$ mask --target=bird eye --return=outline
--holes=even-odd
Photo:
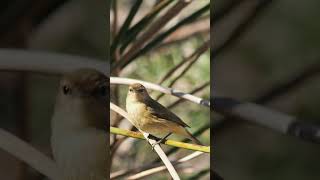
[[[133,89],[129,89],[129,92],[133,92]]]
[[[71,88],[67,87],[69,86],[64,85],[62,88],[63,93],[66,95],[71,93]]]
[[[145,90],[143,89],[138,89],[137,91],[140,93],[141,93]]]

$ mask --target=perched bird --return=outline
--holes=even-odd
[[[155,136],[166,134],[166,136],[159,140],[157,144],[162,142],[169,136],[173,133],[184,136],[190,139],[195,143],[201,145],[201,142],[194,137],[185,127],[190,127],[185,123],[177,116],[159,103],[150,97],[145,87],[142,84],[136,83],[129,86],[129,89],[127,94],[126,103],[126,109],[129,115],[129,118],[133,121],[133,125],[145,132]]]
[[[52,120],[52,131],[51,142],[54,159],[63,178],[59,180],[106,180],[109,176],[109,159],[108,146],[109,136],[107,133],[107,125],[108,113],[107,104],[109,103],[107,97],[109,94],[109,79],[104,74],[92,69],[79,69],[64,76],[61,80],[53,117]]]

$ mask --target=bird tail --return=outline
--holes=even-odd
[[[191,140],[195,143],[199,145],[204,145],[195,137],[187,130],[186,131],[188,135],[190,140]]]

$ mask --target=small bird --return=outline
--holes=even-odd
[[[108,113],[107,104],[109,103],[107,97],[109,94],[109,78],[97,71],[92,69],[80,69],[67,74],[61,80],[53,117],[52,120],[52,131],[51,142],[54,158],[63,178],[59,180],[106,180],[109,176],[109,159],[108,144],[109,136],[107,133],[107,125]]]
[[[165,139],[173,133],[187,137],[195,143],[201,145],[201,142],[192,135],[185,127],[190,127],[185,123],[177,116],[159,103],[150,97],[145,87],[142,84],[136,83],[129,86],[129,89],[127,94],[126,103],[126,109],[128,113],[129,117],[137,128],[145,132],[155,136],[159,135],[168,134],[159,140],[156,144],[162,143]]]

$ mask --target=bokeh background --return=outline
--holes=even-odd
[[[215,20],[211,24],[213,31],[213,51],[223,44],[227,44],[215,54],[213,60],[212,77],[214,97],[219,96],[231,97],[239,100],[250,101],[262,96],[267,92],[285,82],[288,82],[299,76],[301,81],[294,82],[292,87],[285,89],[281,95],[268,99],[264,105],[269,108],[290,114],[305,122],[320,123],[319,102],[319,70],[320,65],[319,48],[319,30],[320,26],[318,22],[320,2],[315,0],[302,1],[281,0],[277,1],[265,0],[249,0],[235,1],[230,0],[226,1],[215,1],[212,13]],[[274,131],[248,122],[233,119],[223,126],[215,127],[213,131],[215,143],[214,162],[215,169],[226,179],[235,179],[240,180],[257,179],[262,180],[275,179],[320,179],[319,163],[320,144],[315,144],[293,137],[282,135]],[[215,118],[220,118],[219,114],[215,114]]]
[[[11,48],[21,49],[29,51],[36,51],[68,54],[93,58],[103,61],[107,61],[108,29],[108,10],[106,1],[66,0],[4,0],[0,2],[0,50]],[[50,119],[53,112],[53,108],[58,86],[58,82],[60,77],[41,74],[22,72],[0,72],[0,127],[16,135],[49,156],[51,156],[50,139]],[[6,152],[0,150],[0,178],[6,180],[39,180],[44,178],[38,173]],[[24,61],[28,61],[28,57],[25,57]],[[1,62],[7,59],[0,59]]]
[[[159,32],[154,32],[155,36],[147,41],[155,39],[198,11],[206,6],[203,12],[166,36],[148,51],[141,54],[135,58],[127,66],[118,68],[114,65],[124,60],[126,52],[130,52],[133,44],[138,41],[142,34],[148,30],[156,21],[164,16],[168,10],[180,1],[151,1],[142,1],[142,2],[132,21],[131,25],[116,48],[111,48],[111,75],[142,80],[181,90],[185,92],[191,92],[196,89],[201,88],[192,94],[205,99],[209,99],[210,95],[210,56],[209,52],[210,46],[210,37],[209,33],[210,29],[210,1],[206,0],[194,1],[185,7],[164,26]],[[131,138],[123,139],[125,137],[110,135],[112,165],[111,172],[115,172],[140,167],[151,163],[158,158],[157,154],[151,150],[150,145],[144,141]],[[193,133],[204,127],[206,127],[197,137],[205,144],[210,146],[210,138],[209,121],[210,113],[209,108],[195,104],[191,102],[185,101],[169,108],[191,126],[190,131]],[[110,16],[112,37],[110,46],[113,47],[121,31],[122,27],[133,7],[137,5],[138,1],[124,0],[119,1],[112,1]],[[210,179],[209,168],[210,168],[209,153],[201,156],[183,164],[178,170],[179,175],[184,179]],[[131,39],[130,44],[125,51],[120,52],[121,47],[125,46],[126,39],[130,39],[132,28],[142,20],[160,4],[169,2],[151,21],[140,28],[136,39]],[[111,101],[125,110],[125,100],[128,89],[127,85],[112,85]],[[111,116],[110,125],[116,127],[135,130],[127,120],[123,120],[113,112],[111,111]],[[165,95],[158,101],[166,107],[179,99],[170,95]],[[187,68],[190,61],[189,57],[207,42],[207,46],[203,52],[199,53],[199,57]],[[168,157],[172,160],[181,158],[193,152],[186,150],[179,150]],[[144,178],[147,179],[169,179],[170,177],[167,171]],[[178,69],[163,82],[159,82],[171,69],[178,66],[183,61],[183,65]],[[157,98],[161,93],[148,91],[153,98]],[[172,147],[161,145],[165,152],[169,151]],[[170,136],[169,139],[182,140],[180,136]],[[172,83],[176,77],[178,77],[176,82]],[[140,49],[146,49],[145,46]]]

